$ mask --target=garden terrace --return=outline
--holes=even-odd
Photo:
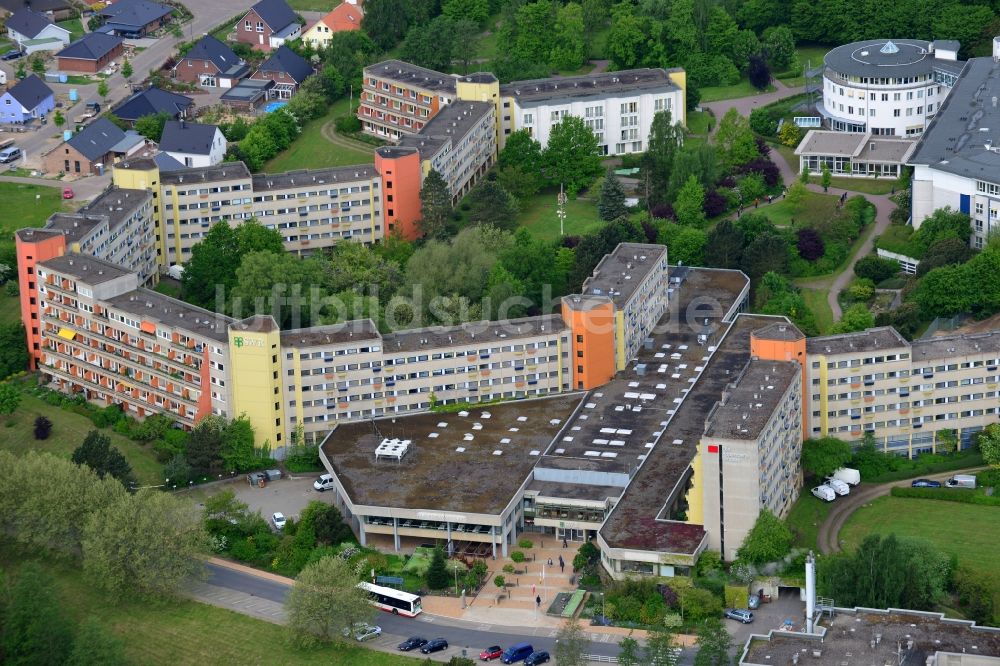
[[[891,609],[887,611],[838,609],[831,620],[822,619],[821,633],[796,635],[790,632],[773,632],[768,636],[755,635],[750,637],[741,665],[759,664],[782,665],[796,663],[793,658],[818,666],[840,666],[844,664],[926,664],[937,653],[957,653],[956,656],[978,664],[986,663],[981,657],[1000,657],[1000,629],[977,627],[970,621],[946,619],[942,614]],[[949,660],[937,664],[954,663]]]
[[[338,425],[320,447],[354,505],[478,514],[499,515],[510,503],[524,484],[539,456],[579,402],[579,393],[555,397],[517,401],[484,407],[471,406],[468,412],[450,413],[430,413]],[[375,450],[384,437],[410,440],[409,451],[398,461],[375,461]]]

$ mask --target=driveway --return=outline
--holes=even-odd
[[[287,517],[299,517],[309,501],[318,500],[333,504],[334,494],[329,492],[323,493],[316,491],[312,485],[318,474],[296,475],[265,484],[264,488],[251,487],[246,481],[245,476],[238,477],[217,490],[232,489],[239,500],[247,503],[251,511],[258,511],[266,520],[275,512],[281,512]]]
[[[846,497],[835,500],[834,506],[821,526],[818,535],[818,546],[821,553],[828,554],[839,552],[841,548],[839,533],[847,521],[856,510],[878,497],[888,495],[893,487],[908,487],[914,478],[925,478],[942,481],[956,474],[970,473],[987,469],[986,467],[977,467],[936,474],[919,476],[904,480],[877,485],[863,484],[851,490],[851,494]]]
[[[734,648],[741,649],[751,634],[767,634],[769,630],[782,628],[786,620],[791,620],[796,627],[804,622],[805,604],[795,593],[783,595],[770,603],[760,605],[758,609],[753,611],[754,615],[754,622],[750,624],[745,624],[729,619],[724,620],[727,629],[732,639]]]

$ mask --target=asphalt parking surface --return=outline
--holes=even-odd
[[[759,608],[753,611],[754,615],[754,622],[745,624],[729,619],[724,620],[727,629],[732,637],[734,647],[741,648],[751,634],[765,635],[771,630],[781,628],[785,620],[791,620],[797,628],[804,622],[805,603],[795,594],[788,595],[784,594],[780,598],[769,603],[761,604]]]
[[[258,511],[268,521],[274,512],[281,512],[287,517],[298,518],[303,510],[310,501],[317,500],[333,504],[333,495],[330,491],[318,492],[313,487],[313,483],[319,474],[297,474],[267,483],[264,488],[253,487],[248,484],[244,475],[236,479],[230,484],[226,484],[223,488],[233,490],[239,500],[247,503],[251,512]]]

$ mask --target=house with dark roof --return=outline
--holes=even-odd
[[[314,73],[312,66],[303,58],[286,46],[282,45],[276,49],[268,59],[260,65],[250,78],[260,80],[272,80],[275,84],[269,92],[269,98],[288,99],[293,95],[304,80]]]
[[[97,14],[104,23],[97,31],[109,34],[113,34],[126,38],[140,38],[160,28],[170,20],[173,10],[168,6],[147,0],[117,0],[114,4],[108,5]]]
[[[42,117],[53,109],[55,104],[53,91],[40,79],[32,74],[5,92],[0,97],[0,123],[23,123],[33,119]]]
[[[181,57],[170,73],[173,79],[206,87],[230,88],[249,72],[249,68],[245,61],[238,57],[229,46],[208,34],[199,40],[188,52]]]
[[[19,46],[21,50],[29,54],[38,51],[58,50],[70,44],[70,32],[64,28],[58,26],[46,15],[26,8],[17,11],[6,20],[6,26],[8,37]]]
[[[58,70],[66,72],[96,73],[103,69],[121,55],[123,51],[123,41],[120,37],[101,33],[89,33],[74,42],[57,54]]]
[[[255,113],[270,100],[270,91],[275,85],[273,80],[260,80],[248,78],[243,80],[222,94],[220,101],[234,110],[243,113]]]
[[[220,129],[214,125],[191,123],[183,121],[169,121],[165,124],[159,145],[160,150],[187,167],[205,167],[217,165],[223,161],[227,147],[227,142]]]
[[[295,39],[302,33],[298,17],[284,0],[260,0],[235,25],[235,37],[237,41],[249,44],[258,50],[267,51],[278,48],[287,41]]]
[[[49,15],[53,20],[58,21],[70,18],[74,15],[75,8],[69,0],[0,0],[0,9],[12,13],[30,8],[31,10]]]
[[[106,118],[98,118],[73,137],[61,144],[43,157],[44,169],[50,173],[61,173],[81,175],[99,175],[117,161],[139,153],[146,145],[145,138],[131,130],[125,132]]]
[[[112,113],[121,120],[129,123],[134,126],[135,121],[144,116],[166,113],[174,119],[184,117],[194,105],[193,100],[189,97],[160,89],[156,87],[150,87],[131,96],[112,109]]]

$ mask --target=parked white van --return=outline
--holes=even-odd
[[[835,500],[836,494],[832,488],[826,485],[822,485],[813,488],[811,491],[812,495],[827,502],[831,502]]]
[[[850,494],[850,488],[847,483],[832,477],[826,480],[826,485],[832,488],[836,494],[842,496]]]
[[[861,481],[860,473],[858,470],[844,467],[837,470],[832,474],[830,478],[837,479],[846,483],[852,486],[858,485]]]

